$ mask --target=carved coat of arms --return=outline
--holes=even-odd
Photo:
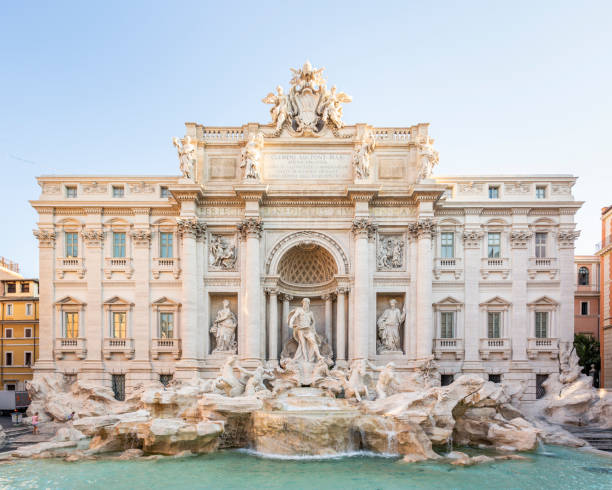
[[[352,98],[344,92],[337,92],[335,86],[329,91],[322,75],[324,68],[316,69],[308,61],[299,69],[291,69],[294,75],[291,81],[291,89],[286,95],[282,87],[278,85],[276,94],[271,92],[262,101],[273,105],[270,111],[275,129],[275,134],[279,136],[285,126],[293,135],[317,135],[328,125],[334,132],[343,127],[342,114],[342,103],[352,102]]]

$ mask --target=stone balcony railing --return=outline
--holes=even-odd
[[[484,338],[480,340],[480,347],[479,349],[480,355],[483,360],[487,360],[491,354],[500,354],[503,359],[509,359],[511,352],[511,346],[510,339],[506,338]]]
[[[169,354],[173,355],[174,359],[179,359],[181,352],[181,343],[180,339],[172,338],[159,338],[155,339],[152,339],[151,354],[153,359],[158,359],[160,354]]]
[[[503,279],[507,279],[511,271],[509,258],[481,258],[481,274],[483,279],[487,279],[491,273],[501,273]]]
[[[527,354],[530,359],[536,359],[539,354],[548,354],[551,359],[555,359],[559,353],[559,339],[553,338],[528,338]]]
[[[55,344],[55,356],[58,361],[64,358],[65,354],[69,353],[71,354],[75,354],[80,361],[86,358],[87,351],[86,348],[86,340],[83,338],[57,338]]]
[[[157,280],[162,272],[167,272],[172,273],[175,279],[178,279],[181,271],[180,266],[180,259],[176,257],[169,257],[165,258],[153,258],[153,262],[152,273],[154,278]]]
[[[128,359],[132,359],[134,355],[134,339],[130,338],[105,338],[103,342],[103,353],[106,360],[111,359],[112,354],[124,354]]]
[[[245,130],[241,127],[204,127],[202,130],[202,137],[205,142],[212,143],[233,143],[240,142],[245,140]]]
[[[464,343],[463,339],[451,338],[444,338],[440,339],[434,339],[434,354],[436,359],[441,359],[444,354],[448,353],[454,355],[457,360],[463,359],[464,355]]]
[[[113,272],[120,272],[124,273],[127,279],[131,279],[134,271],[131,258],[123,257],[107,257],[105,259],[104,274],[106,279],[111,279]]]
[[[455,275],[455,279],[460,279],[463,271],[461,258],[438,258],[440,257],[434,259],[434,268],[433,272],[435,280],[439,279],[442,273],[451,273]]]
[[[84,259],[80,257],[58,257],[56,260],[56,277],[59,279],[63,279],[66,272],[76,272],[78,276],[81,280],[85,274]]]
[[[533,257],[529,258],[528,269],[528,274],[530,279],[535,279],[537,273],[541,272],[548,273],[553,280],[557,275],[559,270],[556,258],[546,258]]]

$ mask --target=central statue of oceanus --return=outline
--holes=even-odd
[[[299,345],[293,357],[294,360],[303,360],[309,362],[316,362],[322,359],[319,349],[319,344],[317,340],[317,335],[315,327],[315,319],[313,313],[310,309],[310,301],[307,297],[302,300],[302,306],[297,308],[290,313],[288,323],[293,332],[293,336]]]

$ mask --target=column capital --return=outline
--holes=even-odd
[[[483,231],[477,230],[464,230],[463,235],[464,244],[464,248],[469,249],[476,249],[480,248],[481,241],[484,235]]]
[[[283,301],[291,301],[295,298],[293,296],[285,293],[281,293],[280,296]]]
[[[278,295],[279,291],[278,288],[270,287],[266,287],[264,290],[266,294],[271,295]]]
[[[56,236],[56,232],[52,230],[41,229],[33,230],[33,234],[39,241],[39,248],[53,248],[55,244]]]
[[[436,231],[436,225],[432,218],[425,218],[418,221],[409,225],[409,232],[415,237],[420,238],[427,238],[431,239]]]
[[[100,229],[86,229],[81,231],[81,236],[85,243],[89,247],[98,247],[102,246],[103,240],[104,242],[105,235],[104,231]]]
[[[374,236],[378,227],[373,222],[370,218],[355,218],[352,223],[351,231],[356,238],[370,238]]]
[[[140,247],[149,247],[151,242],[151,237],[152,235],[150,230],[146,229],[135,229],[130,232],[130,235],[135,246]]]
[[[526,230],[512,230],[510,236],[511,248],[516,249],[527,249],[527,243],[532,236],[533,235],[530,231]]]
[[[203,236],[206,229],[206,224],[198,218],[194,217],[185,217],[183,218],[177,218],[177,227],[179,236],[183,237],[199,239]]]
[[[238,232],[242,237],[244,239],[248,237],[253,237],[260,238],[262,234],[263,230],[263,221],[259,218],[246,218],[237,225]]]
[[[560,249],[573,249],[575,240],[579,237],[581,231],[571,230],[560,230],[557,234],[557,239]]]
[[[332,301],[333,299],[333,293],[326,293],[328,294],[323,294],[321,297],[322,300],[327,301]]]

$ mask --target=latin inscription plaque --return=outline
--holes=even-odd
[[[352,180],[351,153],[305,152],[275,152],[264,155],[263,175],[265,180]]]

